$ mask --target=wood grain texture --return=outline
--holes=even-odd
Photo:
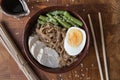
[[[38,10],[48,6],[57,5],[62,6],[66,6],[70,8],[71,9],[73,9],[80,14],[85,21],[88,26],[89,26],[88,17],[87,19],[87,14],[90,13],[93,21],[94,23],[94,27],[97,39],[98,46],[99,48],[101,61],[103,67],[103,61],[101,43],[100,32],[98,18],[97,13],[100,11],[102,15],[103,21],[105,41],[106,51],[107,51],[108,67],[110,78],[110,80],[120,80],[120,56],[120,12],[120,0],[49,0],[49,2],[46,2],[46,0],[42,0],[42,2],[35,2],[38,0],[26,0],[31,11],[30,15],[28,16],[17,19],[10,17],[5,15],[0,12],[2,15],[1,21],[4,22],[5,28],[6,26],[8,30],[16,43],[23,53],[24,52],[23,49],[22,43],[21,45],[22,39],[23,31],[27,22],[31,16],[35,14]],[[93,45],[93,41],[91,38],[90,47],[88,53],[88,54],[81,63],[81,64],[74,69],[68,72],[61,74],[54,74],[45,72],[41,70],[42,71],[38,72],[37,68],[33,70],[43,79],[41,80],[62,80],[60,79],[67,80],[100,80],[100,77],[97,62]],[[8,53],[0,43],[0,80],[26,80],[26,79],[22,72],[21,72],[16,64]]]

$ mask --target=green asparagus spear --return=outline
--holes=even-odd
[[[58,23],[56,19],[51,15],[49,14],[45,14],[47,15],[49,19],[47,21],[55,25],[58,25]]]
[[[50,19],[49,19],[46,21],[55,25],[58,25],[60,23],[56,22],[55,22]]]
[[[56,11],[50,12],[50,14],[55,15],[64,15],[62,14],[66,11],[59,10],[59,12],[57,9]]]
[[[70,15],[66,10],[64,13],[64,17],[65,16],[70,19],[75,23],[80,26],[84,25],[83,24],[83,23],[74,17]]]
[[[46,14],[53,22],[57,22],[55,18],[54,20],[54,17],[49,14]]]
[[[46,22],[51,23],[55,25],[58,25],[57,21],[51,16],[52,15],[46,14],[50,17],[48,17],[41,15],[39,16],[39,20],[38,18],[40,24],[43,24],[43,21],[45,23]]]
[[[60,23],[60,24],[66,28],[70,28],[71,25],[63,21],[60,17],[56,15],[56,16],[53,17]]]
[[[64,16],[62,16],[64,20],[73,26],[79,26],[76,24],[68,18]]]
[[[38,20],[38,23],[42,25],[45,24],[46,24],[46,22]]]
[[[42,15],[40,15],[39,18],[40,20],[45,21],[47,20],[47,17]]]

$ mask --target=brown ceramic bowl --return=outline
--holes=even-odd
[[[66,72],[73,69],[74,68],[78,65],[80,64],[80,63],[87,54],[87,52],[89,45],[90,38],[88,28],[85,23],[84,21],[79,14],[74,11],[69,9],[65,7],[60,7],[55,6],[51,7],[48,7],[43,9],[39,11],[34,15],[32,16],[26,25],[24,32],[23,41],[25,53],[25,55],[28,59],[32,65],[33,65],[39,69],[49,72],[54,73],[61,73]],[[69,66],[61,68],[49,68],[42,65],[37,61],[37,59],[36,61],[30,53],[28,46],[28,38],[31,34],[34,29],[35,29],[35,25],[37,22],[37,20],[40,14],[44,15],[45,14],[48,12],[53,11],[55,10],[64,10],[68,11],[71,15],[77,18],[81,21],[83,22],[83,29],[85,30],[87,37],[86,44],[84,48],[80,54],[78,56],[79,59],[75,62]]]

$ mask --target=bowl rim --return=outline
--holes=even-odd
[[[30,65],[32,65],[38,69],[39,70],[41,70],[52,73],[62,73],[67,72],[78,66],[85,57],[86,56],[88,52],[87,52],[89,48],[90,41],[90,37],[88,28],[86,24],[80,15],[74,10],[67,8],[69,7],[57,6],[50,6],[52,7],[48,7],[41,9],[30,18],[25,26],[25,28],[23,32],[23,38],[22,43],[23,41],[23,46],[25,54],[25,56],[28,60],[30,63]],[[70,12],[70,14],[74,15],[76,17],[80,20],[82,21],[83,25],[83,27],[86,33],[86,39],[87,37],[86,42],[86,43],[84,48],[80,54],[77,56],[81,59],[79,59],[69,66],[61,68],[50,68],[42,65],[35,59],[33,57],[29,51],[28,44],[28,40],[27,42],[28,38],[27,36],[26,38],[26,33],[29,27],[30,23],[34,18],[35,16],[37,20],[38,16],[38,15],[42,14],[46,12],[46,13],[51,11],[55,11],[56,10],[64,10]]]

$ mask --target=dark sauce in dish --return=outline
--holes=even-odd
[[[4,11],[9,14],[16,15],[20,14],[25,13],[25,12],[21,3],[19,0],[2,0],[1,6]]]

